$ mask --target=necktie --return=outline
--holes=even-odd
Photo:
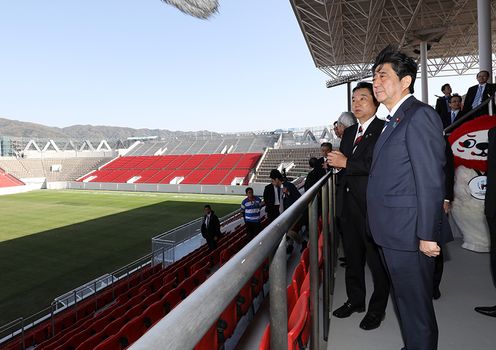
[[[450,112],[451,112],[451,109],[449,105],[449,98],[447,97],[445,97],[446,107],[447,105],[447,111]]]
[[[353,152],[355,151],[357,147],[363,136],[363,129],[361,125],[360,125],[358,129],[357,137],[356,138],[353,145]]]
[[[384,132],[384,131],[388,125],[392,118],[389,114],[386,118],[386,122],[383,128],[381,133]]]
[[[451,113],[451,123],[453,123],[456,117],[456,114],[453,110]]]
[[[481,104],[482,100],[483,88],[483,86],[479,85],[478,89],[472,104],[472,108],[474,109]]]

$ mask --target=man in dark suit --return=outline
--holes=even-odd
[[[448,224],[442,212],[445,186],[443,168],[445,161],[445,145],[441,120],[433,108],[415,99],[412,94],[417,72],[417,65],[415,61],[392,46],[387,46],[377,57],[372,68],[374,93],[378,101],[384,104],[390,114],[384,129],[375,146],[369,177],[367,192],[368,221],[373,238],[381,248],[392,285],[392,291],[397,309],[404,342],[407,350],[437,350],[438,331],[432,299],[433,286],[434,258],[440,254],[440,245],[452,237],[448,237],[447,230],[442,230],[442,224]]]
[[[318,158],[319,165],[324,171],[324,173],[328,171],[328,165],[326,161],[327,155],[327,154],[331,152],[333,148],[331,143],[329,142],[325,142],[321,144],[320,148],[322,156],[321,158]]]
[[[458,95],[458,94],[454,94],[450,97],[449,102],[450,109],[449,118],[449,125],[459,120],[463,117],[465,113],[461,110],[462,100],[461,96]],[[445,127],[443,123],[443,127],[446,128],[446,125]]]
[[[305,192],[307,191],[325,175],[325,171],[320,160],[315,157],[311,157],[309,160],[309,167],[312,169],[307,175],[304,186]],[[332,148],[326,154],[330,152]]]
[[[488,139],[489,143],[488,150],[488,169],[486,174],[487,178],[487,184],[485,198],[485,214],[490,233],[490,260],[493,282],[496,287],[496,128],[494,128],[489,130]],[[496,304],[495,306],[485,307],[476,307],[475,311],[488,316],[496,317]]]
[[[343,190],[343,203],[342,224],[344,233],[343,238],[343,247],[347,258],[346,263],[345,281],[348,300],[340,307],[334,311],[333,315],[339,318],[349,317],[353,312],[361,312],[365,310],[366,293],[365,280],[365,262],[367,262],[373,277],[374,289],[370,299],[367,312],[360,324],[360,329],[369,330],[379,327],[385,316],[385,311],[389,294],[389,283],[387,273],[382,263],[378,248],[366,230],[366,191],[370,166],[372,161],[374,146],[384,126],[384,121],[379,119],[375,116],[379,104],[373,94],[372,83],[361,82],[353,89],[352,102],[352,110],[359,123],[347,128],[344,132],[339,151],[334,151],[328,155],[328,162],[331,167],[342,168],[343,176],[341,185]]]
[[[445,128],[451,124],[450,116],[451,110],[449,104],[449,100],[451,96],[452,90],[450,84],[444,84],[441,89],[443,96],[437,98],[435,109],[438,113],[441,119],[443,124],[443,128]]]
[[[204,205],[204,216],[202,221],[201,230],[201,235],[205,238],[210,249],[215,249],[217,246],[216,240],[222,236],[220,229],[220,222],[218,218],[215,214],[210,205]]]
[[[278,186],[273,183],[271,183],[265,186],[263,194],[263,200],[265,205],[265,209],[267,216],[269,224],[275,220],[279,216],[282,209],[282,190],[281,186]],[[272,169],[270,173],[270,178],[272,179],[280,174],[282,174],[276,169]]]
[[[478,84],[471,87],[467,91],[464,103],[463,110],[465,114],[472,110],[476,108],[483,102],[492,96],[496,89],[496,85],[488,82],[490,77],[489,72],[482,69],[477,75]],[[478,116],[489,114],[488,104],[473,114],[470,120]],[[489,102],[493,104],[493,108],[495,107],[494,102]]]

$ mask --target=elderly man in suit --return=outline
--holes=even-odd
[[[372,69],[374,94],[379,102],[385,105],[389,112],[385,127],[375,146],[369,177],[367,192],[368,221],[373,238],[381,248],[392,285],[392,291],[397,309],[404,342],[407,350],[437,350],[438,331],[432,299],[435,258],[440,254],[440,245],[451,238],[446,228],[447,220],[443,214],[445,147],[441,120],[433,108],[415,99],[412,95],[417,72],[417,65],[415,61],[392,46],[387,46],[376,58]]]
[[[496,90],[496,85],[489,82],[490,75],[488,71],[482,69],[477,75],[477,80],[479,84],[473,86],[468,89],[465,99],[463,109],[464,114],[476,108],[483,102],[492,96],[492,95]],[[487,105],[474,113],[470,119],[472,119],[478,116],[485,115],[489,113],[488,105]],[[492,103],[494,109],[494,102],[489,102]]]
[[[352,110],[359,123],[349,127],[344,132],[339,151],[333,151],[328,156],[328,164],[333,167],[342,169],[343,175],[341,187],[343,202],[342,224],[343,230],[343,247],[347,258],[346,262],[345,281],[348,300],[340,307],[333,312],[334,316],[340,318],[348,317],[354,312],[361,312],[365,310],[366,293],[365,278],[365,263],[367,262],[372,274],[374,287],[368,306],[367,312],[359,326],[365,330],[371,330],[379,327],[385,316],[385,311],[389,295],[389,283],[387,273],[382,263],[378,247],[367,232],[366,217],[366,191],[370,166],[372,161],[374,146],[384,126],[384,121],[377,118],[376,113],[379,103],[374,96],[372,84],[361,81],[353,90],[352,101]]]
[[[496,287],[496,128],[489,129],[488,138],[489,143],[488,150],[488,160],[487,181],[487,185],[485,199],[485,215],[489,227],[491,244],[490,249],[490,262],[493,282]],[[475,311],[488,316],[496,317],[496,305],[492,306],[484,306],[476,307]]]

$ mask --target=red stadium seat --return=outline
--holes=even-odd
[[[247,313],[252,305],[253,299],[251,284],[250,280],[240,291],[236,299],[237,311],[238,320],[240,318]]]
[[[305,275],[303,267],[301,264],[298,264],[293,273],[292,284],[296,295],[298,296],[300,295],[300,291],[301,285],[302,285],[305,278]]]
[[[287,315],[290,315],[296,303],[298,297],[297,296],[292,285],[289,285],[287,288]]]
[[[233,300],[222,313],[217,323],[217,329],[219,337],[219,343],[222,344],[229,338],[231,337],[235,330],[238,319],[236,312],[236,300]]]
[[[169,313],[177,304],[179,304],[182,299],[180,294],[179,289],[175,288],[165,295],[161,300],[163,309],[165,314]]]
[[[97,310],[111,303],[114,299],[114,297],[111,289],[107,290],[106,290],[97,295],[96,300],[96,306]]]
[[[220,263],[221,267],[223,265],[235,254],[232,248],[227,248],[223,250],[222,250],[220,254]]]
[[[172,282],[165,283],[157,292],[153,293],[156,294],[160,297],[158,298],[161,299],[169,292],[173,289],[175,288],[175,281],[170,281]]]
[[[309,249],[307,246],[303,251],[301,255],[301,258],[300,263],[303,267],[305,275],[309,270]]]
[[[304,348],[308,341],[309,337],[309,291],[304,291],[298,299],[290,316],[288,322],[288,350],[296,350]]]
[[[207,332],[196,346],[195,346],[194,350],[217,350],[218,348],[218,340],[217,329],[215,325],[215,323]]]
[[[288,350],[294,350],[305,349],[309,339],[310,322],[309,307],[309,292],[307,291],[302,294],[298,299],[288,319]],[[259,346],[259,350],[270,350],[270,325],[267,325],[263,335]]]
[[[148,329],[160,320],[165,316],[165,312],[163,308],[161,300],[159,300],[146,309],[141,316],[143,318],[143,322]]]
[[[205,267],[207,267],[209,270],[212,265],[211,258],[209,254],[208,256],[206,256],[199,261],[193,264],[190,268],[190,274],[194,274],[196,271],[200,270]]]
[[[262,337],[261,340],[259,347],[259,350],[270,350],[270,325],[269,323],[266,327]]]
[[[260,266],[252,277],[251,280],[252,292],[254,297],[258,296],[259,293],[263,290],[263,286],[264,282],[263,283],[264,277],[263,266]]]
[[[195,283],[193,278],[187,278],[177,286],[177,290],[178,289],[182,299],[185,299],[196,287]]]

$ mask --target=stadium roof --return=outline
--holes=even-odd
[[[419,45],[421,41],[427,41],[430,48],[428,52],[428,77],[465,74],[478,69],[477,0],[400,0],[291,0],[292,6],[315,64],[317,68],[329,75],[331,79],[327,81],[327,88],[370,76],[370,64],[380,50],[389,44],[397,44],[406,52],[415,57],[419,57]],[[493,66],[496,58],[494,54],[496,46],[496,1],[491,1],[491,15]]]

